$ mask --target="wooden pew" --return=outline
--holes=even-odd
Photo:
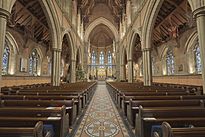
[[[24,136],[35,137],[43,137],[43,122],[39,122],[41,121],[37,122],[35,126],[33,127],[0,127],[0,136],[3,137],[20,137]],[[49,135],[46,136],[49,137]],[[46,134],[48,134],[47,132]],[[50,136],[51,137],[51,133]]]
[[[147,107],[151,108],[151,107],[155,108],[156,107],[177,107],[175,106],[180,107],[204,107],[204,103],[203,100],[137,100],[139,101],[135,100],[134,101],[131,99],[127,108],[127,118],[129,122],[131,125],[131,126],[135,127],[135,124],[136,114],[138,114],[139,110],[139,106],[145,107],[145,108]]]
[[[195,94],[183,92],[156,92],[158,93],[154,92],[149,92],[151,93],[147,92],[135,92],[137,93],[127,94],[123,94],[123,96],[118,96],[118,102],[117,102],[120,108],[123,108],[124,106],[124,113],[126,110],[126,108],[128,104],[130,98],[131,99],[136,97],[145,96],[151,96],[155,97],[160,96],[183,96],[190,95],[188,96],[192,95],[194,96]]]
[[[184,127],[172,128],[169,123],[165,122],[163,122],[162,125],[162,134],[163,136],[161,137],[204,137],[205,135],[205,127]]]
[[[66,110],[65,106],[61,107],[57,107],[41,108],[24,108],[12,107],[0,108],[0,127],[9,126],[27,126],[32,125],[37,122],[40,121],[41,121],[45,124],[52,125],[54,129],[55,135],[55,137],[65,137],[68,133],[69,126],[69,121],[68,114],[66,114]]]
[[[169,122],[171,124],[176,127],[181,127],[185,125],[205,126],[205,110],[204,108],[194,107],[183,107],[185,108],[180,107],[176,107],[160,108],[143,108],[141,105],[139,108],[139,112],[136,116],[136,125],[135,130],[136,136],[144,137],[148,137],[152,134],[151,133],[152,126],[159,125],[160,125],[165,121]]]
[[[74,98],[75,107],[74,105],[74,110],[77,110],[77,114],[80,114],[82,109],[82,101],[80,97],[81,96],[56,96],[48,95],[42,96],[26,95],[0,95],[0,100],[73,100]]]
[[[49,107],[61,107],[65,105],[66,109],[66,113],[70,114],[69,115],[69,126],[71,127],[73,124],[75,120],[77,113],[76,108],[74,106],[74,100],[2,100],[0,106],[0,108],[9,107],[28,107],[26,108],[31,107],[46,107],[44,108]]]

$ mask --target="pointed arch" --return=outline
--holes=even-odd
[[[17,55],[19,52],[19,47],[16,41],[12,35],[7,30],[6,35],[6,40],[7,40],[10,51],[8,66],[8,74],[12,74],[11,75],[15,74],[16,68],[16,59]]]
[[[145,13],[143,26],[142,31],[142,47],[143,45],[142,49],[145,48],[151,48],[152,37],[152,33],[151,32],[153,31],[155,23],[157,17],[161,7],[164,1],[165,0],[153,0],[148,3],[148,8],[146,9],[148,9]],[[187,0],[189,3],[191,7],[191,8],[193,12],[195,6],[193,5],[199,2],[196,2],[196,0]],[[205,0],[200,0],[203,1]]]
[[[74,45],[74,41],[71,33],[69,29],[68,29],[64,31],[62,35],[63,36],[62,39],[63,42],[63,39],[65,36],[68,41],[70,45],[71,50],[70,54],[71,52],[71,60],[75,60],[76,58],[76,56],[77,52],[75,51],[77,51],[75,46]],[[62,41],[61,44],[61,48],[59,48],[63,50],[62,47]]]
[[[134,31],[133,32],[130,39],[129,43],[128,52],[128,59],[131,60],[133,59],[133,49],[135,45],[137,37],[139,37],[141,40],[139,33],[140,32]]]
[[[49,27],[51,33],[50,33],[52,41],[52,48],[60,48],[57,46],[61,45],[59,44],[61,39],[59,38],[61,38],[60,33],[61,35],[60,31],[61,33],[60,27],[61,29],[60,25],[56,10],[54,7],[54,5],[53,1],[49,0],[40,0],[38,1],[42,7],[43,10],[47,20]],[[11,11],[16,1],[17,0],[9,0],[11,1],[6,0],[4,0],[9,2],[4,2],[8,4],[4,6],[6,7],[5,8],[11,13]]]
[[[114,25],[107,19],[103,17],[98,17],[100,18],[95,19],[87,28],[85,31],[85,39],[84,37],[85,41],[88,41],[89,39],[90,34],[95,27],[101,24],[103,24],[107,26],[112,32],[114,34],[115,40],[116,41],[118,41],[119,40],[118,35],[118,31]]]

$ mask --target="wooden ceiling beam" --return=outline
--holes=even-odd
[[[26,8],[25,7],[25,11],[29,13],[37,22],[38,20],[38,23],[44,27],[44,28],[48,30],[49,28],[45,25],[35,16]],[[24,6],[20,3],[18,3],[22,5],[20,6]]]
[[[154,27],[156,28],[161,25],[164,24],[162,23],[170,17],[168,16],[174,14],[175,10],[180,7],[181,3],[179,6],[168,15],[164,18],[165,19],[161,21],[163,22],[161,22]],[[163,8],[159,9],[162,10],[163,10]]]

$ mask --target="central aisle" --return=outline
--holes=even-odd
[[[75,137],[129,137],[128,133],[115,106],[114,105],[108,92],[105,83],[99,82],[96,91],[92,100],[78,129],[76,133]]]

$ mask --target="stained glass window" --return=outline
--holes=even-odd
[[[4,50],[2,64],[2,75],[8,74],[9,63],[10,49],[8,44],[8,40],[6,38],[5,43]]]
[[[175,69],[174,66],[174,58],[173,51],[170,49],[168,49],[166,56],[166,60],[167,74],[170,75],[174,74]]]
[[[108,63],[110,69],[112,66],[112,55],[110,51],[108,51]]]
[[[100,63],[98,64],[103,65],[104,65],[104,54],[101,50],[100,55],[99,61]]]
[[[201,57],[200,52],[200,48],[198,44],[197,44],[194,49],[195,57],[195,65],[196,73],[201,73],[202,71]]]
[[[37,70],[38,66],[39,56],[37,52],[37,50],[33,50],[29,58],[29,74],[32,75],[37,76]]]
[[[92,58],[91,56],[92,61],[92,65],[95,65],[96,63],[96,55],[94,50],[92,53]]]

